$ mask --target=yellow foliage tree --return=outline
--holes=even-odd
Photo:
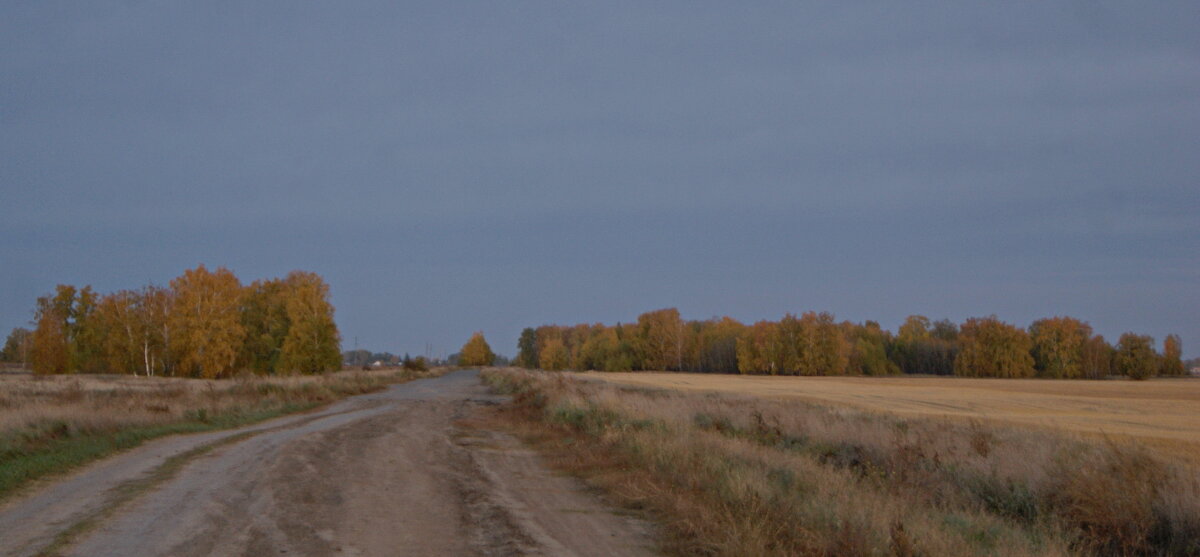
[[[57,374],[66,373],[69,359],[66,331],[66,319],[60,316],[59,312],[53,308],[41,313],[32,336],[31,363],[34,373],[41,374]]]
[[[644,313],[638,317],[637,347],[642,359],[642,364],[646,370],[679,370],[682,366],[685,339],[684,332],[684,324],[677,309],[669,308]]]
[[[285,279],[286,290],[285,297],[286,316],[288,323],[287,333],[281,348],[279,367],[281,371],[290,372],[315,373],[337,369],[341,366],[340,335],[334,320],[334,309],[329,300],[329,287],[317,273],[294,271]]]
[[[737,340],[737,358],[739,371],[744,374],[761,373],[775,374],[779,373],[779,369],[776,346],[778,324],[770,321],[760,321],[747,328]]]
[[[461,349],[459,363],[464,366],[489,366],[493,365],[495,359],[495,355],[486,341],[482,332],[475,332]]]
[[[1044,377],[1059,378],[1077,378],[1083,376],[1083,365],[1084,349],[1092,334],[1091,325],[1070,317],[1054,317],[1035,321],[1031,324],[1029,331],[1033,344],[1032,354],[1034,358],[1036,370]]]
[[[71,365],[73,359],[71,338],[73,325],[71,320],[75,306],[77,290],[72,286],[59,284],[54,294],[37,298],[37,308],[35,312],[36,327],[32,335],[31,364],[34,372],[40,374],[60,374],[74,371]]]
[[[967,376],[1015,378],[1034,376],[1033,358],[1031,354],[1032,342],[1028,334],[1023,330],[1000,320],[994,316],[968,319],[962,326],[960,337],[962,348],[955,360],[954,367],[956,375]]]
[[[1161,374],[1167,376],[1179,376],[1184,375],[1185,369],[1182,360],[1181,340],[1179,336],[1174,334],[1169,334],[1164,340],[1164,344]]]
[[[211,272],[201,265],[170,281],[173,294],[173,303],[168,319],[171,332],[170,344],[172,352],[177,356],[180,371],[186,375],[214,378],[232,374],[245,334],[240,322],[241,284],[232,272],[222,267]]]
[[[169,345],[172,338],[169,318],[174,304],[174,296],[170,289],[151,285],[143,288],[139,293],[139,306],[137,316],[142,322],[143,337],[141,345],[144,371],[148,376],[158,374],[171,374],[173,370],[173,362],[170,358]]]
[[[564,343],[560,338],[552,337],[545,342],[540,352],[539,359],[539,367],[542,369],[556,371],[566,369],[569,361],[569,353]]]
[[[105,367],[110,373],[137,373],[142,366],[142,353],[145,323],[138,316],[140,296],[137,292],[120,291],[101,297],[97,305],[94,318],[99,328],[106,332],[101,343],[101,350],[104,355]]]
[[[1149,336],[1128,332],[1121,335],[1119,339],[1115,361],[1118,372],[1136,380],[1144,380],[1156,374],[1160,367],[1159,356],[1155,351],[1153,345],[1153,339]]]
[[[0,350],[0,361],[27,363],[31,345],[32,331],[19,327],[13,329],[7,338],[3,350]]]

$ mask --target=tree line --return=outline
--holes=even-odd
[[[1176,376],[1185,374],[1179,336],[1167,335],[1161,353],[1155,349],[1153,337],[1132,333],[1122,334],[1115,346],[1093,331],[1089,323],[1070,317],[1054,317],[1037,320],[1026,329],[1004,322],[994,316],[971,318],[960,325],[948,320],[933,321],[922,315],[909,316],[895,334],[871,320],[861,324],[838,320],[829,312],[810,312],[747,325],[729,317],[684,321],[674,307],[642,313],[635,322],[615,324],[546,325],[524,329],[518,341],[516,364],[527,368],[614,371],[673,371],[784,375],[872,375],[923,374],[993,377],[1102,378],[1118,374],[1141,380],[1155,375]]]
[[[242,371],[264,374],[315,373],[341,368],[340,339],[329,297],[329,287],[317,273],[294,271],[282,279],[259,280],[244,286],[232,272],[222,267],[212,271],[201,265],[170,281],[168,287],[149,286],[100,295],[89,286],[58,285],[53,293],[37,298],[34,316],[35,329],[27,334],[28,360],[36,374],[87,373],[119,373],[212,378],[227,377]]]

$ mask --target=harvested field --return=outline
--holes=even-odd
[[[1140,382],[1122,380],[1104,381],[988,379],[935,377],[809,377],[747,376],[676,373],[603,373],[589,372],[576,375],[629,385],[683,390],[734,393],[780,399],[800,399],[817,402],[849,405],[866,410],[909,416],[933,416],[1004,422],[1135,440],[1167,454],[1197,461],[1200,453],[1200,380],[1186,378],[1153,380]]]

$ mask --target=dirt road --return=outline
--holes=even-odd
[[[533,454],[508,435],[455,425],[482,406],[500,402],[480,385],[476,372],[464,371],[394,386],[383,392],[348,399],[317,412],[291,416],[236,430],[160,440],[106,460],[0,507],[0,555],[58,554],[87,556],[312,555],[652,555],[653,533],[645,522],[615,513],[582,489],[577,481],[547,472]]]

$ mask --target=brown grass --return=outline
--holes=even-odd
[[[1124,444],[1105,443],[1067,433],[1006,427],[993,422],[904,417],[790,400],[720,394],[630,388],[566,375],[507,370],[490,372],[486,378],[499,389],[518,393],[510,418],[529,435],[540,438],[562,468],[582,474],[626,502],[656,514],[666,526],[668,552],[675,554],[748,555],[953,555],[1200,554],[1200,477],[1197,470]]]

